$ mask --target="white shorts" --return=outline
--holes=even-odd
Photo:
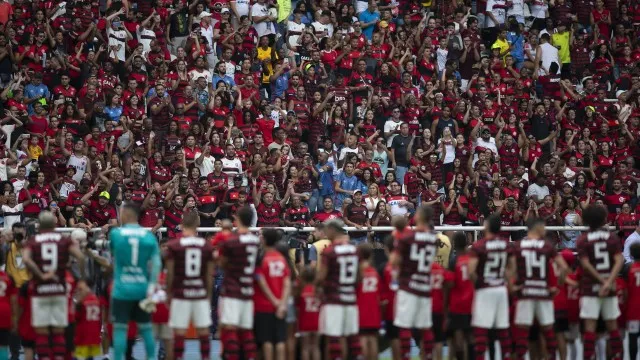
[[[429,297],[419,296],[403,290],[398,290],[396,294],[394,314],[394,326],[405,329],[428,329],[432,327],[432,299]]]
[[[171,302],[170,309],[169,327],[176,329],[187,329],[191,322],[196,329],[208,328],[211,324],[211,307],[209,299],[186,300],[173,298]]]
[[[509,329],[509,305],[507,289],[504,285],[499,287],[489,287],[476,290],[473,301],[472,314],[472,326],[487,329]]]
[[[52,326],[50,327],[62,328],[68,326],[68,298],[64,295],[57,295],[59,296],[35,297],[31,297],[32,325],[35,328]]]
[[[254,304],[252,300],[243,300],[234,298],[220,297],[218,303],[218,309],[219,323],[222,325],[232,326],[248,330],[253,329],[254,317]],[[203,316],[200,313],[199,316]]]
[[[516,302],[515,322],[516,325],[531,326],[533,325],[534,315],[538,322],[542,326],[548,326],[554,324],[555,320],[554,313],[554,309],[552,300],[545,300],[523,299]]]
[[[339,337],[359,334],[359,315],[357,305],[326,304],[321,307],[319,317],[319,330],[321,334],[333,337]]]
[[[618,303],[618,299],[616,296],[603,298],[592,296],[584,296],[580,298],[580,318],[583,319],[597,320],[602,315],[603,320],[607,321],[610,320],[615,320],[620,316],[620,312]]]

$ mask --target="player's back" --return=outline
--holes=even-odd
[[[357,289],[357,302],[359,310],[360,320],[360,328],[364,329],[379,328],[381,321],[381,313],[380,309],[381,293],[381,281],[378,273],[373,266],[367,266],[362,272],[360,282]]]
[[[397,242],[397,250],[402,259],[399,271],[399,289],[420,296],[429,296],[431,291],[431,267],[434,262],[437,251],[437,234],[433,232],[404,231],[399,236]]]
[[[254,292],[253,284],[256,264],[260,241],[256,235],[249,233],[235,233],[226,238],[228,239],[220,244],[219,253],[227,259],[224,269],[225,273],[222,284],[222,288],[221,295],[227,297],[248,300],[252,299]]]
[[[168,244],[167,257],[174,260],[173,297],[181,299],[203,299],[207,297],[206,283],[207,269],[207,265],[212,259],[212,254],[213,248],[210,243],[203,238],[197,237],[181,237],[181,238],[173,240]]]
[[[519,296],[523,299],[548,299],[550,295],[549,290],[549,281],[555,279],[550,272],[554,269],[549,266],[549,261],[553,259],[556,255],[556,250],[549,242],[544,239],[526,238],[514,243],[512,253],[516,259],[517,269],[518,275],[516,283],[522,287]]]
[[[277,298],[281,298],[284,292],[285,280],[290,277],[290,270],[286,258],[278,251],[274,249],[266,250],[259,267],[256,270],[256,277],[262,276],[273,295]],[[276,308],[258,286],[257,283],[253,285],[255,290],[254,299],[254,308],[256,312],[275,312]]]
[[[356,303],[356,285],[359,260],[356,246],[349,244],[340,244],[336,245],[332,245],[325,249],[322,259],[323,265],[327,271],[327,275],[324,284],[325,303],[334,304],[352,305]]]
[[[449,299],[449,310],[451,313],[462,314],[471,314],[474,290],[474,285],[470,278],[468,269],[470,257],[467,253],[457,256],[453,276],[453,286],[451,287]]]
[[[33,279],[35,287],[34,292],[34,296],[54,296],[65,295],[66,291],[66,286],[65,275],[69,258],[69,252],[72,242],[70,238],[59,233],[51,232],[45,232],[32,236],[29,240],[27,245],[31,251],[31,256],[33,261],[43,273],[53,272],[57,275],[57,280],[49,280],[45,281],[35,278]]]
[[[150,262],[155,256],[159,256],[159,247],[156,237],[148,230],[136,225],[129,224],[112,230],[109,235],[110,239],[110,248],[114,261],[114,284],[112,297],[116,299],[127,300],[136,300],[145,298],[150,276]]]
[[[492,287],[505,285],[505,280],[504,273],[507,262],[509,243],[508,241],[500,238],[494,238],[492,239],[481,239],[472,246],[471,253],[477,257],[478,261],[476,272],[477,275],[476,288]]]
[[[595,270],[603,277],[607,277],[611,272],[615,262],[614,258],[616,254],[620,253],[620,243],[619,238],[608,231],[602,230],[597,230],[584,233],[579,236],[576,243],[578,254],[578,258],[581,259],[586,257]],[[584,273],[580,280],[581,296],[597,296],[601,285],[598,279],[593,279],[588,273]]]
[[[102,315],[101,314],[102,308],[100,299],[95,294],[91,293],[83,298],[78,307],[75,338],[75,345],[79,345],[83,346],[88,345],[95,345],[100,344],[101,338]]]

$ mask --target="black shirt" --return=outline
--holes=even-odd
[[[395,150],[395,161],[397,166],[409,167],[409,162],[407,158],[407,153],[408,147],[410,140],[409,136],[403,136],[400,134],[395,136],[390,147]]]

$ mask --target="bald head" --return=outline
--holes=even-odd
[[[41,212],[38,218],[39,226],[41,231],[43,231],[48,230],[46,231],[54,230],[56,225],[56,217],[49,211],[45,211]]]

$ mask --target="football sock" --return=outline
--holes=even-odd
[[[399,329],[399,334],[401,353],[401,359],[406,360],[407,360],[411,359],[411,331],[408,329]]]
[[[349,358],[352,359],[357,359],[355,360],[363,359],[362,351],[362,347],[359,336],[355,335],[353,335],[348,337],[349,354]]]
[[[151,323],[138,323],[138,330],[143,340],[145,349],[146,355],[148,359],[155,359],[155,340]]]
[[[0,347],[0,360],[8,360],[9,358],[9,349],[6,347]]]
[[[175,334],[174,337],[174,356],[175,360],[182,360],[184,354],[185,336],[183,335],[179,335]]]
[[[485,360],[485,353],[487,350],[488,337],[488,333],[487,329],[479,328],[474,328],[473,331],[475,342],[474,350],[475,354],[475,359],[480,360]]]
[[[621,360],[623,356],[623,346],[619,330],[614,330],[609,333],[609,342],[611,350],[611,360]]]
[[[595,343],[596,337],[595,333],[591,332],[585,332],[583,338],[583,356],[585,360],[593,360],[595,357]]]
[[[640,333],[629,333],[629,343],[628,345],[629,349],[630,359],[635,359],[637,358],[638,348],[638,340],[640,336]]]
[[[554,328],[549,328],[545,330],[543,330],[543,335],[545,339],[546,343],[547,351],[549,360],[556,360],[557,340],[556,335],[553,329]]]
[[[120,359],[118,360],[124,359],[125,354],[127,347],[127,336],[128,324],[121,324],[115,323],[113,327],[113,339],[114,359]]]
[[[515,347],[516,355],[518,360],[524,359],[526,354],[528,350],[528,337],[529,329],[521,327],[514,327],[513,332],[515,339]]]
[[[238,335],[235,329],[222,329],[220,336],[223,348],[223,358],[226,360],[239,360],[239,350]]]
[[[329,359],[332,360],[342,360],[343,353],[342,352],[342,346],[339,337],[329,337],[328,342],[329,340]]]
[[[432,329],[425,329],[423,332],[423,355],[425,360],[428,360],[433,359],[434,337],[434,335]]]
[[[201,356],[202,360],[205,360],[210,359],[210,340],[208,335],[204,335],[204,336],[200,335],[199,337],[200,347]]]
[[[44,335],[38,334],[37,333],[35,343],[36,341],[36,347],[35,351],[37,355],[39,360],[47,360],[51,359],[51,356],[49,342],[49,335]]]
[[[257,358],[257,347],[254,336],[253,330],[239,330],[239,339],[243,350],[244,360],[253,360]]]
[[[498,338],[501,348],[502,353],[502,357],[503,359],[507,359],[511,358],[511,354],[513,350],[512,347],[512,343],[510,335],[508,329],[499,329],[498,332]]]
[[[66,344],[65,339],[63,334],[53,334],[52,337],[52,346],[53,358],[56,360],[64,360],[65,358],[66,348]]]

